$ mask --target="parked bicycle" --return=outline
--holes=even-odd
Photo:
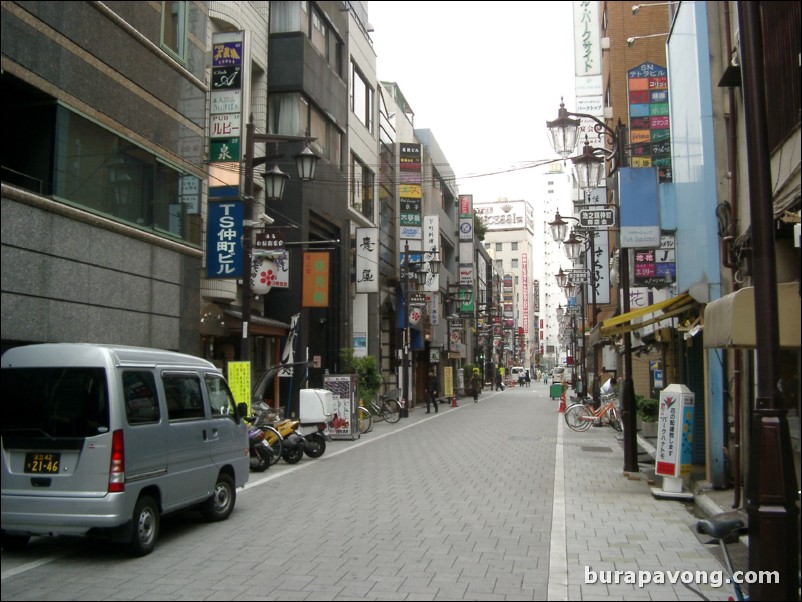
[[[368,407],[361,406],[357,408],[357,424],[360,434],[364,434],[371,429],[373,421],[383,419],[390,423],[396,423],[400,418],[401,406],[398,400],[401,395],[401,389],[393,389],[385,395],[380,397],[380,404],[370,399]]]
[[[721,550],[728,578],[727,583],[732,584],[734,597],[730,595],[729,600],[734,600],[740,602],[749,602],[749,596],[744,590],[740,582],[734,578],[733,564],[727,546],[727,541],[731,539],[737,539],[737,535],[746,533],[746,526],[740,518],[712,518],[698,521],[696,528],[698,533],[707,535],[711,538],[708,544],[719,545]],[[698,589],[683,582],[684,586],[705,601],[710,602],[710,598],[706,596]]]
[[[590,428],[597,420],[602,424],[608,424],[618,431],[622,431],[621,411],[614,405],[615,395],[613,394],[602,396],[600,409],[596,410],[588,403],[593,401],[588,397],[585,402],[581,402],[573,404],[566,409],[564,413],[564,418],[567,425],[573,430],[578,432],[582,432]]]

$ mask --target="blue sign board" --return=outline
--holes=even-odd
[[[242,246],[244,213],[244,202],[240,200],[227,200],[225,201],[209,201],[208,206],[207,237],[206,255],[207,259],[207,278],[243,278],[243,250]]]
[[[642,167],[640,168],[619,168],[618,173],[618,184],[620,211],[620,235],[622,248],[660,248],[660,224],[658,184],[658,176],[656,167]]]

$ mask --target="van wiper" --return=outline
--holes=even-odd
[[[29,427],[27,428],[3,428],[2,433],[4,437],[10,435],[15,436],[44,437],[50,439],[55,439],[55,437],[51,435],[43,429],[36,427]]]

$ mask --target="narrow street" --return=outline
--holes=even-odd
[[[418,408],[394,426],[380,422],[358,441],[331,441],[324,457],[290,466],[281,462],[261,475],[253,474],[247,487],[239,492],[236,510],[226,523],[204,524],[197,513],[187,512],[162,520],[162,539],[150,556],[130,560],[123,549],[106,542],[67,538],[35,538],[24,552],[2,553],[2,600],[113,600],[467,600],[700,599],[680,585],[585,584],[587,570],[721,570],[716,561],[690,530],[695,518],[678,502],[653,499],[645,482],[623,477],[619,434],[606,427],[576,434],[565,427],[545,384],[534,384],[497,393],[485,390],[476,405],[471,398],[460,399],[458,409],[442,404],[437,415]]]

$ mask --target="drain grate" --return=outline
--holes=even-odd
[[[583,451],[592,452],[613,452],[612,448],[608,447],[598,447],[586,446],[582,446],[579,448]]]

